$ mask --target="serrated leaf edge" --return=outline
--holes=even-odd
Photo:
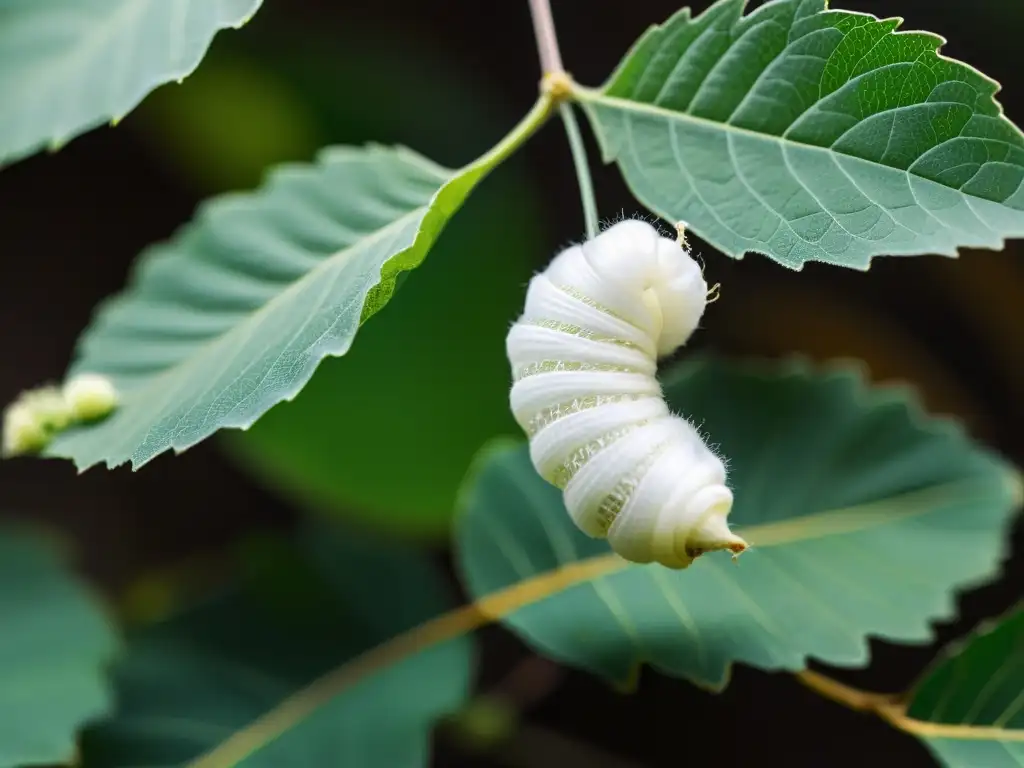
[[[0,171],[45,149],[51,154],[63,150],[69,142],[89,132],[106,124],[116,128],[126,116],[133,111],[156,89],[171,82],[181,83],[195,72],[207,54],[217,34],[228,29],[239,30],[249,22],[262,5],[263,0],[251,0],[252,5],[249,11],[240,21],[233,23],[229,22],[216,28],[208,44],[198,52],[193,63],[178,67],[172,67],[159,73],[153,74],[139,85],[137,95],[129,99],[127,107],[116,114],[106,112],[82,123],[63,135],[49,133],[40,137],[31,144],[15,150],[6,155],[0,155]]]
[[[832,151],[827,148],[801,142],[647,104],[604,95],[604,91],[618,78],[633,56],[649,38],[682,18],[694,23],[721,5],[732,3],[738,5],[737,22],[746,15],[749,0],[720,0],[696,16],[691,16],[691,9],[685,6],[663,22],[650,25],[632,45],[608,78],[597,88],[585,87],[570,80],[572,98],[579,103],[587,114],[592,127],[601,125],[593,111],[593,104],[630,111],[652,114],[681,121],[711,126],[717,129],[774,141],[784,145],[799,146],[823,152]],[[843,10],[844,14],[868,18],[877,23],[896,22],[891,34],[927,36],[935,42],[934,54],[938,59],[954,63],[973,72],[993,87],[989,98],[997,111],[996,117],[1006,120],[1004,106],[995,98],[1002,90],[1001,84],[972,65],[944,54],[940,51],[949,41],[941,35],[921,30],[899,30],[905,19],[899,16],[881,18],[871,13]],[[812,262],[831,263],[822,259],[808,259],[796,264],[780,260],[767,251],[755,248],[749,248],[737,253],[724,251],[731,257],[741,261],[749,252],[761,255],[793,271],[801,272],[806,264]],[[594,133],[599,145],[603,163],[608,164],[615,162],[617,157],[609,145],[603,131],[595,129]],[[637,191],[632,183],[623,177],[631,192],[643,205],[665,220],[670,220],[670,216]],[[975,250],[1003,251],[1009,238],[1001,237],[999,242],[984,246],[973,246]],[[883,254],[876,254],[868,257],[865,263],[846,267],[863,272],[869,271],[874,259]],[[963,247],[955,247],[933,254],[950,258],[958,258]],[[836,12],[829,8],[829,0],[824,0],[824,8],[817,13],[825,14]],[[910,175],[908,170],[885,166],[892,169]],[[916,255],[920,251],[911,249],[907,254]],[[897,250],[887,255],[900,255]],[[765,7],[761,5],[754,12]]]
[[[314,163],[286,163],[269,171],[265,183],[255,190],[225,194],[200,203],[192,219],[177,230],[165,243],[185,236],[218,206],[231,204],[239,199],[250,199],[261,196],[274,178],[301,170],[309,171],[330,157],[384,153],[395,153],[404,159],[446,179],[426,204],[404,214],[348,248],[363,244],[414,216],[421,216],[413,244],[393,254],[380,266],[378,282],[367,290],[360,312],[360,325],[385,306],[393,293],[397,276],[420,265],[433,245],[427,225],[432,213],[445,217],[435,234],[439,236],[447,222],[459,209],[473,189],[498,165],[506,159],[547,121],[554,105],[551,95],[542,93],[529,111],[504,138],[480,157],[459,169],[448,169],[402,145],[391,148],[372,142],[359,147],[345,145],[328,147],[319,152]],[[223,429],[249,429],[272,405],[293,400],[304,387],[324,358],[345,355],[350,345],[341,348],[327,352],[308,366],[285,393],[275,399],[255,417],[234,423],[226,422],[209,435],[186,442],[173,443],[157,453],[142,459],[137,458],[138,445],[129,458],[123,460],[99,459],[87,464],[76,465],[78,475],[97,465],[104,465],[109,471],[130,461],[133,472],[169,450],[178,455]],[[90,325],[111,305],[121,301],[130,292],[149,257],[160,255],[160,243],[145,249],[131,266],[124,288],[117,294],[101,302],[93,312]],[[165,376],[174,374],[196,359],[195,351],[189,358],[155,375],[133,393],[150,387]],[[251,317],[263,312],[320,266],[319,264],[247,316]],[[469,186],[464,195],[459,196],[455,205],[444,207],[450,189],[464,183]],[[57,442],[43,451],[43,457],[73,459],[69,452],[61,451]],[[203,349],[223,337],[224,333],[203,342],[196,349]],[[345,252],[346,248],[324,259],[322,264],[328,263]],[[87,332],[83,332],[76,344],[76,353],[84,342]],[[408,254],[418,255],[414,260],[406,260]],[[78,365],[74,362],[70,370],[75,373]]]
[[[496,622],[523,608],[564,591],[571,587],[635,566],[613,553],[581,560],[537,575],[481,597],[473,602],[443,614],[389,640],[327,674],[234,734],[215,748],[189,764],[187,768],[224,768],[234,766],[310,714],[324,702],[338,695],[343,690],[379,670],[427,648]],[[466,476],[469,480],[482,469],[482,461],[498,452],[521,445],[522,441],[506,438],[498,438],[483,446]],[[725,679],[718,684],[699,685],[715,692],[724,690],[736,661],[728,665]],[[772,529],[774,524],[746,528],[749,536],[751,531]],[[789,543],[781,539],[766,546]],[[627,685],[635,676],[619,683]],[[641,661],[633,669],[638,670],[644,665]]]

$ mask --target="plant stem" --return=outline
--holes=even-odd
[[[534,29],[542,71],[544,75],[564,72],[549,0],[529,0]]]
[[[562,118],[572,154],[579,187],[584,216],[587,238],[591,239],[597,236],[599,229],[599,222],[597,208],[589,166],[588,159],[576,117],[571,104],[564,102],[559,105],[559,111]]]
[[[571,149],[582,202],[587,238],[591,239],[597,236],[599,229],[597,209],[586,151],[575,114],[567,102],[573,91],[573,83],[564,70],[549,0],[529,0],[536,41],[543,74],[542,87],[558,105]]]
[[[521,119],[519,123],[494,146],[483,155],[461,169],[461,173],[467,173],[476,169],[490,170],[508,158],[538,130],[547,120],[553,111],[555,103],[554,97],[548,92],[544,91],[540,95],[528,114]]]
[[[299,690],[210,750],[188,763],[188,768],[225,768],[236,765],[316,711],[346,688],[370,675],[415,653],[492,623],[516,610],[573,585],[621,570],[628,562],[617,556],[610,554],[564,565],[553,572],[543,573],[492,593],[464,606],[440,615],[364,652]]]
[[[799,682],[820,695],[855,711],[878,713],[899,701],[901,695],[895,694],[882,694],[864,691],[846,685],[811,670],[804,670],[793,675]]]

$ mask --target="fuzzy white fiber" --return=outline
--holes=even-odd
[[[729,530],[726,519],[734,502],[722,460],[711,451],[688,420],[669,412],[656,376],[658,358],[671,354],[688,340],[697,327],[707,303],[708,289],[699,266],[680,242],[660,236],[655,228],[641,220],[623,220],[587,242],[565,249],[529,285],[524,312],[507,336],[507,354],[514,373],[510,401],[515,417],[530,439],[530,458],[541,477],[563,490],[565,505],[579,529],[593,537],[606,537],[614,551],[629,561],[684,568],[705,551],[724,549],[741,552],[747,544]]]

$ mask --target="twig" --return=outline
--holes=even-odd
[[[897,694],[882,694],[864,691],[846,685],[811,670],[804,670],[795,674],[796,679],[810,689],[830,700],[843,705],[855,711],[867,712],[879,714],[891,708],[901,697]]]
[[[543,573],[499,590],[461,607],[440,615],[408,630],[350,660],[296,692],[213,748],[187,764],[189,768],[223,768],[236,765],[315,712],[349,686],[394,663],[426,648],[434,646],[494,622],[516,610],[575,584],[623,569],[626,561],[613,554],[564,565],[553,572]]]
[[[591,239],[597,236],[599,227],[597,209],[587,155],[575,114],[567,101],[572,96],[573,81],[564,70],[549,0],[529,0],[536,41],[543,74],[542,87],[558,105],[569,143],[579,187],[587,237]]]
[[[564,72],[551,9],[549,0],[529,0],[535,35],[542,71],[544,75]]]

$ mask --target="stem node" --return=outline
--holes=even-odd
[[[564,71],[549,0],[529,0],[534,29],[543,76],[540,83],[541,96],[546,98],[551,106],[558,108],[566,131],[579,184],[586,228],[587,238],[592,239],[598,235],[599,223],[586,152],[577,122],[570,102],[575,95],[576,87],[570,75]]]
[[[542,79],[540,85],[541,92],[549,96],[553,104],[560,104],[571,99],[574,92],[574,83],[570,75],[563,71],[547,72]]]

